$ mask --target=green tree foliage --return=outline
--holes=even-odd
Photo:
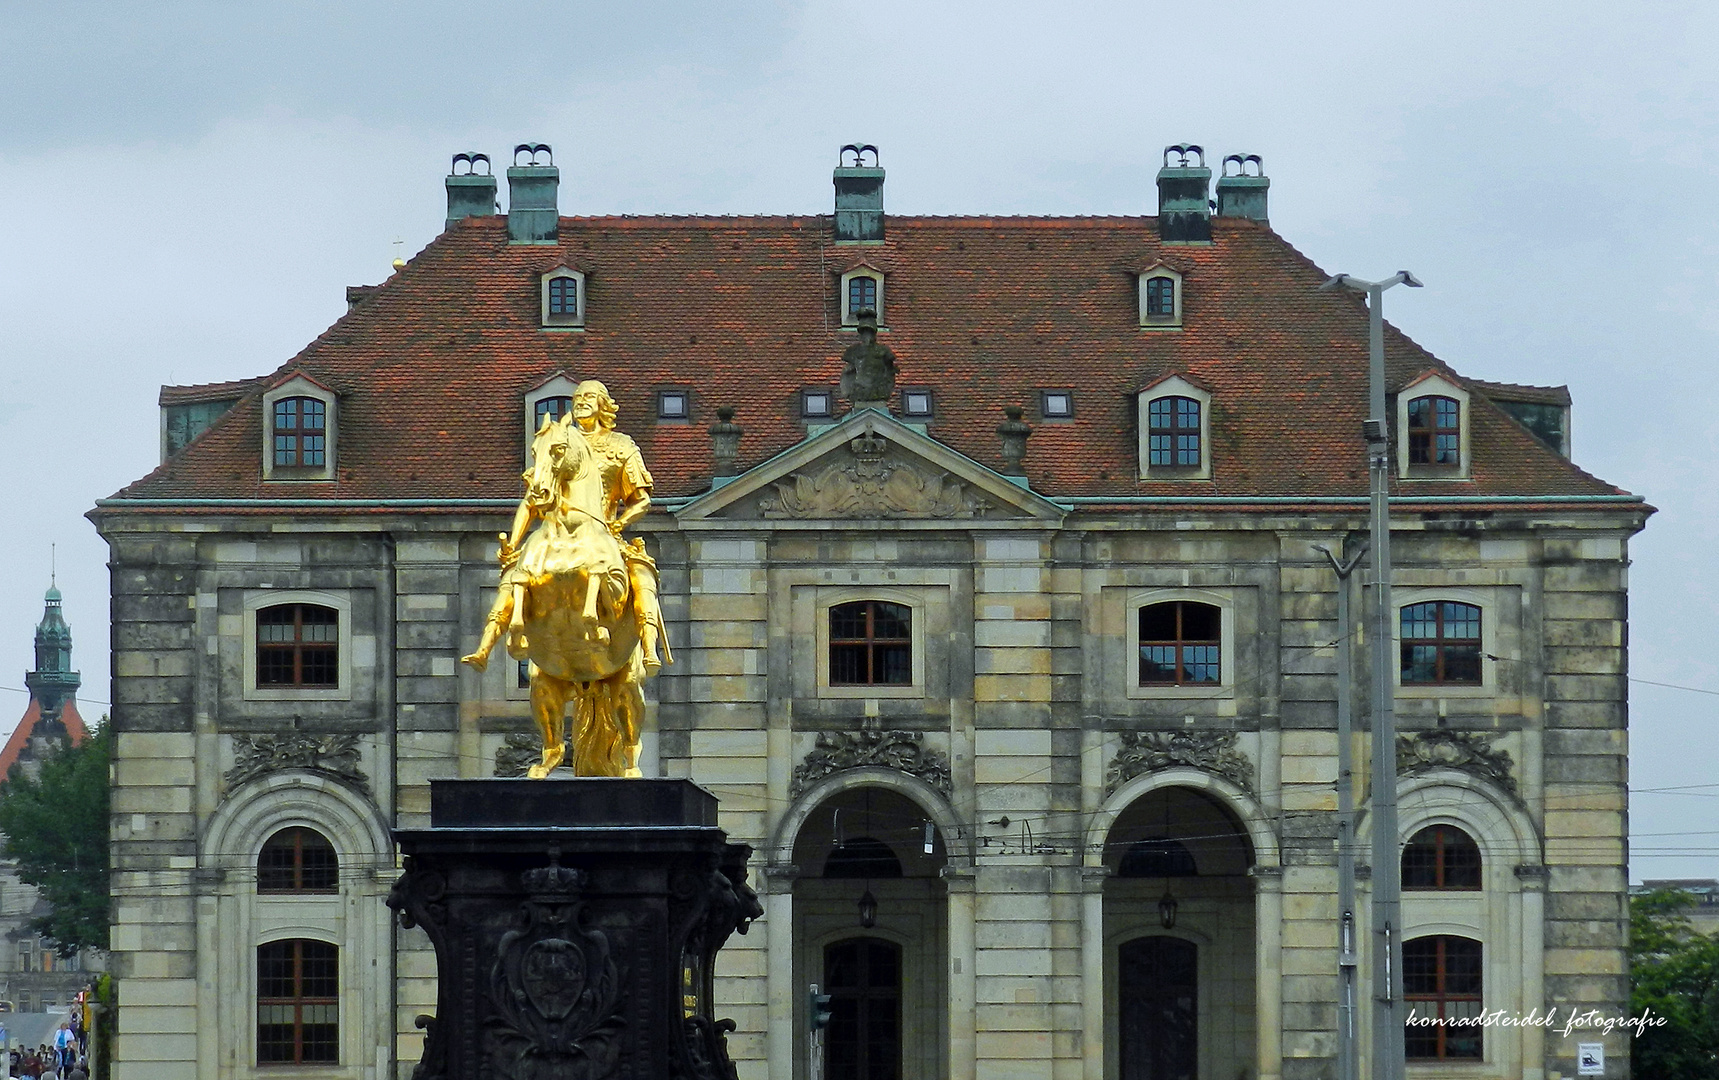
[[[1633,1043],[1631,1050],[1633,1075],[1664,1080],[1712,1080],[1719,1075],[1719,940],[1694,931],[1683,912],[1695,904],[1694,896],[1680,891],[1664,890],[1631,898],[1632,1014],[1639,1016],[1644,1008],[1667,1021],[1663,1027],[1649,1027]]]
[[[65,745],[45,756],[34,780],[16,766],[0,789],[0,831],[5,837],[3,856],[16,861],[20,879],[35,886],[51,907],[51,913],[31,921],[31,929],[54,942],[61,956],[70,956],[85,947],[108,948],[110,917],[109,882],[109,766],[112,736],[105,726],[78,746]]]

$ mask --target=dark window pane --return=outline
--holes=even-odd
[[[876,669],[874,682],[893,685],[910,685],[912,681],[911,647],[907,645],[879,645],[874,647]]]
[[[859,685],[867,682],[867,649],[866,645],[832,644],[830,654],[830,680],[833,685]]]
[[[910,685],[912,681],[911,607],[880,601],[859,601],[832,607],[829,613],[830,640],[829,669],[831,685],[868,685],[881,684]]]
[[[887,638],[904,639],[910,636],[911,609],[902,605],[880,602],[875,605],[874,637],[881,639]]]
[[[1145,878],[1186,877],[1197,876],[1196,864],[1191,854],[1183,844],[1175,839],[1164,838],[1137,841],[1124,853],[1117,870],[1117,877]]]
[[[1182,607],[1182,637],[1186,640],[1215,640],[1219,637],[1220,611],[1216,606],[1194,603],[1184,603]]]
[[[857,276],[849,279],[849,303],[848,307],[850,316],[856,316],[863,309],[876,309],[877,281],[872,277]]]
[[[1142,642],[1172,640],[1176,638],[1176,625],[1177,605],[1173,603],[1163,603],[1142,608],[1140,614],[1140,637]]]

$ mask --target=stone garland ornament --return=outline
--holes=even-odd
[[[952,792],[952,784],[947,756],[923,745],[924,733],[903,730],[883,730],[875,720],[867,719],[857,731],[820,732],[813,748],[795,769],[790,791],[794,797],[830,775],[860,767],[883,767],[918,777],[946,795]]]
[[[1106,794],[1112,793],[1120,786],[1136,776],[1178,766],[1196,768],[1228,780],[1250,794],[1254,792],[1254,765],[1237,747],[1238,739],[1236,733],[1179,731],[1171,732],[1122,732],[1120,745],[1107,771]]]
[[[775,483],[777,498],[762,500],[759,507],[766,518],[983,518],[993,509],[990,503],[947,475],[928,475],[905,463],[885,460],[886,439],[870,433],[855,438],[847,444],[854,461],[831,465],[815,475],[795,474]]]
[[[1493,783],[1515,799],[1521,800],[1513,773],[1513,761],[1509,752],[1492,748],[1493,737],[1484,733],[1434,729],[1398,735],[1397,741],[1397,772],[1399,776],[1415,775],[1439,768],[1456,769]]]
[[[226,785],[231,788],[268,773],[288,769],[302,769],[333,777],[354,787],[368,797],[370,792],[368,779],[360,768],[359,736],[351,734],[320,734],[292,732],[280,734],[239,734],[234,736],[235,765],[224,774]]]

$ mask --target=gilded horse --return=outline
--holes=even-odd
[[[598,461],[571,416],[545,423],[533,439],[527,500],[540,508],[541,521],[520,546],[518,564],[503,575],[502,588],[515,590],[507,649],[514,658],[529,660],[531,713],[543,736],[542,758],[527,774],[535,779],[546,776],[565,759],[566,705],[573,703],[573,770],[580,776],[638,776],[637,760],[646,668],[630,601],[628,567],[620,542],[605,517],[605,493]]]

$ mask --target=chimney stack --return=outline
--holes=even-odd
[[[1216,184],[1218,216],[1246,218],[1263,223],[1267,222],[1267,198],[1270,181],[1264,174],[1262,160],[1258,155],[1231,154],[1223,159],[1222,174]],[[1233,162],[1237,171],[1233,174],[1229,171]],[[1248,166],[1252,164],[1254,172],[1248,173]]]
[[[558,220],[557,193],[560,172],[553,164],[551,148],[545,144],[519,144],[514,150],[514,164],[507,169],[510,193],[508,213],[509,243],[550,245],[558,243]],[[525,165],[520,164],[521,154],[526,156]]]
[[[1161,241],[1173,243],[1205,243],[1211,240],[1209,197],[1210,170],[1205,165],[1202,147],[1191,144],[1178,144],[1165,147],[1163,166],[1156,177],[1159,194],[1158,221]],[[1175,164],[1170,163],[1172,155],[1176,156]]]
[[[840,242],[881,242],[884,238],[883,187],[885,172],[879,165],[877,148],[869,144],[849,144],[841,147],[838,166],[834,171],[835,201],[835,241]],[[868,168],[862,162],[868,152],[873,161]],[[854,156],[851,165],[846,162],[850,153]]]
[[[485,153],[459,153],[453,156],[449,174],[445,181],[448,207],[445,227],[451,227],[467,216],[490,216],[496,212],[497,181],[492,173],[490,160]],[[484,167],[484,172],[480,174],[475,169],[480,162]],[[467,167],[463,174],[458,169],[462,163]]]

